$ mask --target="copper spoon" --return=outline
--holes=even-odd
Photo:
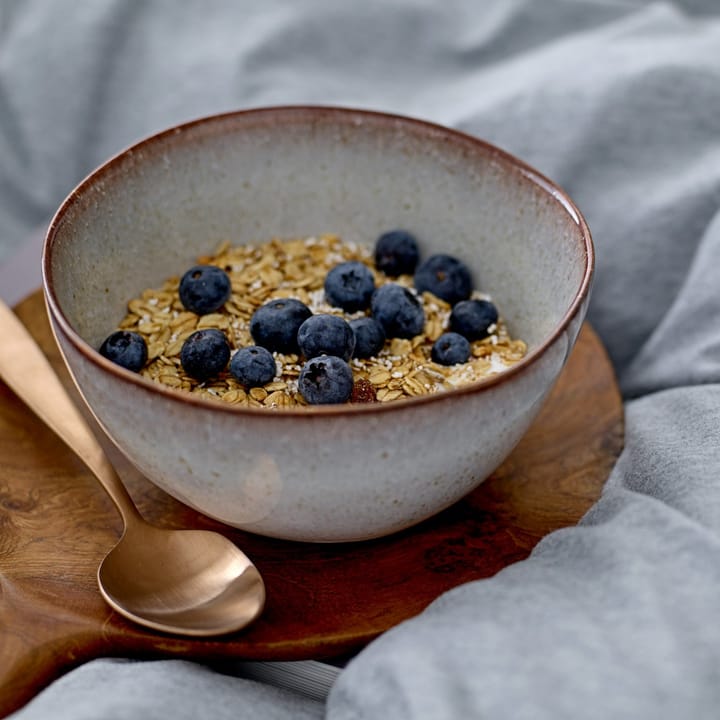
[[[44,354],[14,313],[0,299],[0,377],[83,461],[101,483],[117,507],[124,522],[124,531],[119,541],[101,563],[97,575],[100,592],[112,608],[134,622],[160,631],[191,636],[209,636],[229,633],[241,629],[256,618],[264,608],[265,585],[255,566],[230,540],[215,532],[195,530],[164,530],[148,524],[141,516],[86,421],[63,387]]]

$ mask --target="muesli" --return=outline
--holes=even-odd
[[[388,272],[402,271],[394,277],[379,268],[378,250],[345,241],[336,233],[317,236],[287,239],[277,238],[251,245],[233,245],[226,241],[211,254],[197,259],[198,265],[220,267],[229,280],[229,296],[220,307],[204,314],[188,310],[180,295],[181,277],[168,278],[160,287],[148,289],[128,303],[127,315],[120,322],[117,329],[136,333],[144,340],[147,352],[139,372],[146,377],[170,387],[233,404],[254,407],[285,408],[309,404],[297,385],[306,359],[300,350],[290,352],[272,351],[276,370],[271,380],[253,387],[240,383],[226,367],[211,377],[194,377],[185,370],[181,356],[185,342],[200,329],[220,330],[227,340],[232,358],[240,349],[257,344],[251,332],[251,320],[258,309],[276,299],[295,299],[306,305],[313,315],[336,315],[348,321],[372,315],[370,307],[348,310],[329,302],[326,281],[329,272],[341,263],[359,262],[369,270],[376,289],[388,284],[404,288],[418,300],[423,312],[422,329],[411,337],[389,337],[372,357],[351,357],[346,361],[352,371],[351,402],[391,402],[451,389],[486,378],[517,363],[527,353],[526,343],[511,336],[501,313],[488,328],[484,337],[469,340],[469,358],[455,365],[436,361],[433,349],[435,342],[450,330],[450,319],[456,299],[444,300],[429,291],[416,289],[417,277],[385,262]],[[477,289],[470,289],[468,298],[490,302],[490,298]],[[452,358],[453,347],[445,348]],[[444,277],[438,269],[436,277]]]

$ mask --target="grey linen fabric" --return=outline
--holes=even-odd
[[[21,720],[48,718],[222,717],[366,719],[547,718],[713,719],[720,717],[720,327],[720,7],[715,1],[546,0],[343,2],[178,2],[2,0],[0,18],[0,251],[10,258],[86,172],[123,146],[164,126],[210,112],[268,104],[331,103],[393,111],[435,120],[476,134],[522,157],[568,190],[588,219],[597,246],[597,274],[589,317],[611,355],[625,400],[627,445],[600,499],[579,526],[553,533],[529,557],[487,580],[464,585],[437,599],[423,614],[386,633],[349,663],[324,704],[182,661],[89,663],[53,684],[16,715]]]

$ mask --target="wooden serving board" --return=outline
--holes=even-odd
[[[19,707],[53,679],[85,661],[103,656],[181,657],[213,662],[225,658],[265,660],[325,659],[356,651],[382,632],[423,610],[433,599],[456,585],[489,576],[526,556],[541,538],[553,530],[576,523],[597,498],[623,444],[623,409],[611,366],[597,335],[586,325],[555,389],[532,428],[507,461],[477,490],[433,519],[390,537],[356,544],[315,545],[266,539],[224,526],[175,501],[140,476],[116,452],[111,455],[142,513],[153,523],[170,527],[214,528],[231,538],[253,559],[267,583],[267,606],[261,618],[242,632],[219,639],[191,639],[152,632],[128,622],[105,605],[96,586],[96,568],[120,535],[121,521],[108,497],[72,452],[0,382],[0,717]],[[42,297],[36,292],[15,309],[68,385],[72,387],[49,330]]]

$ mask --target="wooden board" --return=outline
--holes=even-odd
[[[507,565],[526,557],[543,535],[578,521],[598,496],[623,444],[623,409],[612,369],[598,336],[586,325],[559,381],[539,418],[508,460],[482,486],[439,516],[391,537],[357,544],[313,545],[266,539],[226,527],[176,502],[144,479],[116,454],[112,457],[143,514],[153,523],[170,527],[199,527],[219,530],[234,540],[255,562],[267,583],[267,606],[260,620],[244,631],[218,640],[187,639],[148,631],[127,621],[109,609],[97,591],[95,576],[99,563],[118,538],[122,524],[108,497],[80,462],[0,381],[0,716],[20,706],[54,678],[89,659],[105,656],[181,657],[210,661],[226,658],[275,660],[322,659],[353,652],[387,629],[416,614],[443,592],[466,581],[489,577]],[[70,385],[49,329],[41,295],[36,292],[15,309]]]

